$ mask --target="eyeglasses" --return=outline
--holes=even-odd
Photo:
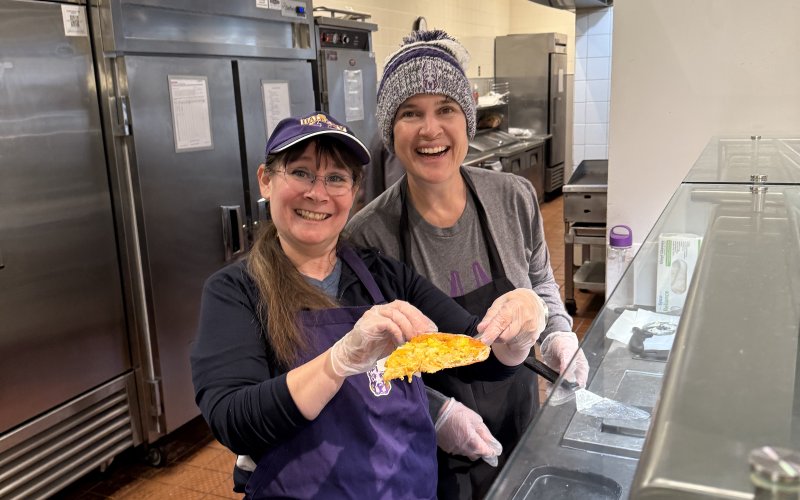
[[[320,179],[323,183],[327,192],[330,196],[342,196],[351,192],[354,185],[354,180],[351,176],[337,173],[324,176],[318,176],[313,174],[302,168],[295,168],[293,169],[285,169],[279,170],[284,176],[288,185],[300,192],[305,192],[313,188],[315,182]]]

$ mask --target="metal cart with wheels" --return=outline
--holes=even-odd
[[[605,293],[605,260],[591,260],[591,245],[605,246],[606,232],[607,168],[607,160],[583,160],[563,187],[564,201],[565,241],[565,306],[569,314],[575,314],[577,308],[574,294],[575,288],[596,293]],[[574,266],[574,245],[582,245],[582,257],[580,266]]]

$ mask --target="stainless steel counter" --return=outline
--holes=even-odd
[[[608,185],[608,160],[582,160],[571,176],[569,180],[563,187],[563,192],[597,192],[606,193]]]
[[[544,191],[545,139],[537,137],[521,140],[502,130],[489,130],[480,132],[471,142],[464,164],[517,174],[526,178],[533,184],[539,200],[543,199]]]

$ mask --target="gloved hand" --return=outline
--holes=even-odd
[[[399,300],[386,304],[373,306],[357,321],[352,330],[333,345],[330,350],[330,355],[333,372],[342,377],[367,372],[375,365],[376,361],[388,355],[399,345],[421,333],[438,331],[436,325],[420,311],[409,303]]]
[[[542,359],[546,365],[563,374],[565,380],[575,381],[582,387],[586,386],[589,368],[585,355],[579,347],[579,342],[574,332],[552,332],[546,337],[541,346]],[[548,381],[547,386],[547,393],[555,405],[572,397],[572,393],[566,389],[559,386],[551,396],[552,386]]]
[[[236,467],[245,471],[251,472],[255,470],[257,465],[252,459],[249,455],[238,455],[236,462]]]
[[[502,452],[502,446],[493,436],[478,414],[453,398],[449,398],[441,410],[435,425],[438,446],[447,453],[465,456],[471,460],[475,460],[479,457],[495,468],[498,464],[498,457]]]
[[[480,340],[488,345],[492,345],[492,349],[499,361],[508,366],[515,366],[521,364],[530,354],[531,349],[546,325],[548,313],[546,303],[533,290],[519,288],[498,297],[493,303],[477,328]]]

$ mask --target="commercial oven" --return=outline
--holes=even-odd
[[[377,94],[377,70],[372,44],[372,32],[377,31],[377,25],[367,22],[370,16],[366,14],[321,7],[315,7],[314,12],[315,32],[319,50],[314,71],[314,79],[318,109],[328,112],[351,128],[358,138],[367,145],[377,132],[376,116]]]

